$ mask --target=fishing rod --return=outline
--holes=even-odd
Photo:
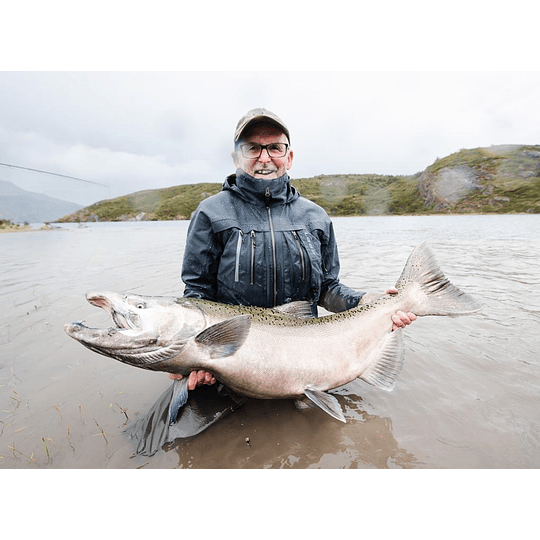
[[[72,179],[88,183],[105,187],[110,188],[110,186],[105,184],[100,183],[79,178],[61,174],[25,167],[13,165],[2,163],[0,165],[8,167],[26,170],[41,173]]]

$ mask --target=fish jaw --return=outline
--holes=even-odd
[[[124,349],[137,349],[141,347],[147,347],[158,344],[158,340],[156,336],[148,335],[141,332],[136,332],[130,329],[124,330],[118,327],[100,328],[92,328],[85,325],[81,322],[75,322],[64,325],[65,332],[71,337],[86,346],[90,346],[97,349],[107,350]]]
[[[86,327],[81,321],[64,325],[65,332],[71,337],[89,349],[102,355],[116,359],[128,364],[151,369],[150,365],[157,360],[164,361],[164,351],[168,349],[168,344],[160,342],[157,336],[113,327],[103,329]]]

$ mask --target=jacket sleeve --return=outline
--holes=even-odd
[[[190,223],[187,235],[182,268],[182,279],[185,284],[184,296],[211,300],[215,301],[217,294],[217,272],[222,250],[218,236],[213,232],[210,219],[199,207]]]
[[[341,312],[356,307],[360,301],[365,292],[356,291],[339,282],[340,264],[336,240],[332,223],[330,223],[327,234],[322,233],[321,244],[321,251],[324,276],[318,305],[334,313]]]

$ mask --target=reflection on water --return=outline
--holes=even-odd
[[[0,305],[3,314],[0,330],[0,468],[162,468],[537,468],[539,464],[540,377],[538,336],[540,332],[539,216],[510,216],[388,217],[338,218],[334,222],[340,248],[343,282],[354,288],[381,292],[395,283],[413,246],[427,239],[449,279],[486,304],[483,313],[471,317],[451,318],[428,317],[415,322],[406,332],[406,363],[395,390],[389,394],[357,380],[336,392],[348,420],[343,425],[317,409],[299,410],[289,401],[250,401],[197,437],[174,444],[151,457],[137,456],[124,430],[143,417],[170,384],[166,374],[139,370],[90,352],[63,334],[63,323],[84,319],[89,326],[109,326],[109,316],[88,304],[83,295],[89,290],[133,291],[151,295],[181,295],[180,267],[188,222],[92,224],[87,227],[66,226],[61,230],[0,235],[2,255]]]
[[[188,441],[180,441],[171,449],[178,454],[178,467],[190,467],[283,468],[412,468],[417,465],[413,455],[400,448],[391,431],[391,419],[371,415],[362,410],[361,400],[349,403],[347,399],[339,399],[346,411],[347,424],[339,424],[322,411],[313,409],[297,411],[291,401],[282,400],[274,401],[249,400],[245,406],[230,416],[220,421],[219,430],[209,430]]]

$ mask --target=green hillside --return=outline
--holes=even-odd
[[[293,178],[292,183],[302,195],[320,205],[332,216],[429,214],[458,213],[540,213],[540,146],[506,145],[460,151],[438,160],[423,171],[411,176],[389,176],[370,174],[324,175],[309,178]],[[63,222],[189,219],[201,200],[221,190],[221,183],[200,183],[153,190],[147,190],[93,204],[59,220]]]

